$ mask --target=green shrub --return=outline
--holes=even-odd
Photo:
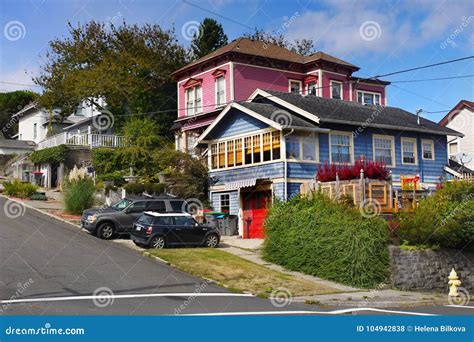
[[[158,195],[163,193],[165,191],[166,185],[162,183],[155,183],[147,182],[145,183],[144,184],[144,190],[149,194],[154,194]]]
[[[101,174],[100,173],[97,177],[97,180],[100,181],[112,181],[114,185],[119,187],[125,184],[125,180],[124,180],[122,172],[118,171],[117,171],[109,173]]]
[[[124,189],[129,193],[133,194],[138,195],[142,194],[145,190],[145,186],[143,184],[139,183],[131,182],[133,183],[128,183],[124,185]]]
[[[18,180],[14,180],[11,182],[6,181],[3,183],[4,187],[4,193],[9,196],[21,198],[28,198],[35,194],[38,188],[37,186],[30,183],[25,183]]]
[[[387,280],[389,262],[388,253],[388,228],[386,222],[382,219],[377,217],[368,219],[361,216],[359,211],[341,203],[335,203],[322,194],[316,194],[304,198],[297,196],[285,203],[277,201],[271,209],[265,222],[266,236],[263,253],[266,260],[279,264],[289,269],[302,272],[349,285],[366,288],[374,287]]]
[[[412,213],[399,213],[400,225],[396,232],[399,237],[412,245],[436,245],[447,248],[462,248],[474,249],[474,183],[458,181],[446,183],[442,189],[437,190],[435,194],[421,201],[419,207]]]
[[[64,201],[66,210],[71,213],[78,215],[82,214],[83,210],[87,209],[92,207],[94,203],[94,195],[95,189],[94,184],[92,179],[88,178],[71,181],[66,180],[64,183]]]
[[[30,154],[29,159],[34,163],[49,163],[57,165],[65,161],[69,152],[69,148],[65,145],[60,145],[53,147],[35,151]]]

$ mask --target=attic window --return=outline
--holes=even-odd
[[[290,93],[294,93],[301,94],[302,92],[302,82],[298,80],[289,80],[289,91]]]
[[[357,94],[357,102],[361,103],[365,105],[380,105],[380,96],[382,96],[378,93],[368,92],[358,91]]]

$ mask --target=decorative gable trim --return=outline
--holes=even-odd
[[[210,74],[213,76],[215,77],[213,78],[217,78],[221,76],[225,76],[225,75],[227,71],[228,70],[222,69],[217,69]]]
[[[202,79],[194,78],[190,78],[181,86],[186,89],[188,88],[191,88],[202,84]]]

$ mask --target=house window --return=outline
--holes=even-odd
[[[36,139],[37,137],[37,123],[34,123],[33,128],[33,139]]]
[[[449,155],[452,156],[457,154],[458,152],[458,144],[457,142],[453,142],[449,144]]]
[[[84,116],[84,109],[82,105],[83,104],[79,104],[75,109],[74,114],[76,116]]]
[[[394,159],[394,138],[387,136],[383,136],[373,135],[374,160],[379,163],[382,163],[388,166],[395,166]]]
[[[192,88],[186,89],[186,115],[193,115],[202,112],[202,88],[201,86],[197,86]]]
[[[380,105],[380,94],[378,93],[374,93],[357,91],[357,101],[365,105]]]
[[[252,164],[252,139],[251,137],[247,137],[244,139],[245,147],[245,164]]]
[[[230,195],[228,194],[221,194],[220,197],[220,211],[223,213],[229,213],[230,211]]]
[[[219,143],[218,146],[219,150],[218,165],[219,168],[223,168],[226,167],[225,158],[225,143],[223,142],[224,143]]]
[[[307,136],[302,138],[302,154],[303,160],[316,161],[317,155],[317,137],[315,134],[311,134]]]
[[[300,141],[299,137],[293,136],[288,136],[285,138],[286,144],[286,158],[291,159],[300,159]]]
[[[294,93],[302,94],[301,87],[302,89],[302,83],[301,81],[293,80],[289,80],[289,92]]]
[[[272,160],[277,160],[281,158],[281,145],[280,132],[278,131],[274,131],[276,132],[272,132]]]
[[[434,142],[431,140],[422,140],[422,158],[426,160],[434,160]]]
[[[352,146],[352,135],[349,133],[330,133],[330,151],[331,163],[351,163],[353,159]]]
[[[271,132],[267,132],[269,133],[265,133],[262,135],[263,141],[263,161],[270,161],[271,159]]]
[[[341,82],[331,81],[331,98],[336,99],[342,99],[342,84]]]
[[[226,100],[225,97],[225,78],[222,76],[218,77],[217,77],[215,82],[216,90],[216,107],[218,107],[224,105],[225,105]]]
[[[402,156],[402,164],[415,164],[417,163],[416,152],[416,139],[408,138],[401,138]]]
[[[243,160],[242,155],[243,155],[242,150],[242,140],[240,139],[236,139],[238,140],[235,140],[236,160],[235,165],[238,166],[242,165]]]
[[[235,142],[234,141],[230,141],[228,142],[227,143],[227,161],[228,167],[233,167],[234,165],[234,146]]]
[[[312,134],[307,136],[288,136],[286,139],[286,143],[287,159],[293,159],[302,160],[315,161],[317,156],[317,141],[315,136],[316,135]]]
[[[314,82],[310,82],[307,87],[307,94],[310,95],[316,95],[316,83]]]
[[[197,136],[191,133],[186,135],[186,149],[188,153],[193,153],[194,151],[194,146],[196,145],[197,141]]]
[[[216,169],[218,164],[218,163],[217,144],[212,144],[211,147],[211,169]]]

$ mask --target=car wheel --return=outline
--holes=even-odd
[[[149,245],[150,248],[158,249],[162,249],[164,248],[166,244],[164,238],[161,236],[156,236],[152,238]]]
[[[113,238],[115,234],[115,228],[113,224],[114,223],[104,222],[106,223],[102,223],[98,228],[97,232],[97,236],[102,239],[108,240]]]
[[[210,234],[212,235],[207,236],[204,243],[205,247],[212,248],[216,248],[219,242],[218,236],[214,234]]]

